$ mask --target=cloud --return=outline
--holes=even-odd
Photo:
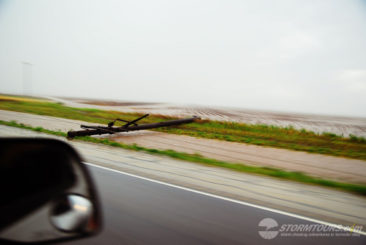
[[[320,40],[313,34],[308,33],[304,31],[299,31],[299,30],[289,34],[280,38],[279,43],[278,51],[280,58],[285,59],[297,58],[297,57],[307,53],[309,52],[313,52],[320,48],[321,47],[320,42]]]
[[[360,94],[364,94],[366,97],[366,69],[349,69],[345,70],[342,70],[342,71],[338,73],[338,80],[343,88],[347,90],[349,92]]]

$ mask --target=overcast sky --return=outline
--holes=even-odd
[[[184,0],[180,1],[168,0],[115,0],[52,0],[12,1],[0,0],[0,93],[23,93],[23,72],[27,83],[32,79],[32,88],[25,87],[26,91],[38,95],[53,95],[156,102],[171,102],[187,104],[231,106],[244,108],[346,115],[366,116],[366,1],[356,0],[303,0],[299,1],[229,0],[214,1]],[[22,65],[23,60],[34,65]]]

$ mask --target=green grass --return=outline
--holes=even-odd
[[[242,123],[213,121],[207,120],[201,120],[194,123],[174,127],[170,127],[155,129],[157,131],[175,134],[192,136],[201,138],[214,139],[280,148],[301,151],[366,160],[366,139],[352,135],[345,137],[331,133],[325,133],[319,134],[303,129],[298,131],[292,127],[280,127],[269,125],[254,125]],[[122,118],[128,120],[134,119],[142,114],[134,113],[125,113],[113,111],[105,111],[96,109],[74,108],[65,106],[59,103],[28,101],[21,101],[18,97],[14,101],[8,96],[2,99],[0,95],[0,109],[37,114],[78,120],[104,124],[116,118]],[[147,118],[143,119],[142,123],[157,122],[176,118],[159,115],[152,115]]]
[[[192,162],[229,169],[235,171],[255,174],[267,176],[304,183],[318,185],[355,193],[366,196],[366,186],[357,184],[347,183],[330,180],[314,177],[298,172],[287,171],[275,168],[259,167],[227,162],[214,159],[206,158],[198,154],[190,154],[182,152],[178,152],[173,150],[161,150],[142,147],[135,144],[131,145],[128,145],[104,139],[87,136],[83,137],[77,137],[74,139],[88,142],[104,144],[109,146],[138,151],[146,152],[152,154],[167,156],[177,159]],[[0,120],[0,124],[45,133],[58,136],[67,137],[65,132],[48,130],[41,127],[33,127],[18,123],[14,121],[9,122]]]

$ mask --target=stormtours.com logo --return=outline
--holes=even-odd
[[[267,239],[273,239],[278,236],[283,237],[342,237],[359,236],[362,231],[363,227],[362,225],[357,225],[355,224],[351,226],[335,225],[317,224],[313,223],[301,224],[283,224],[279,225],[277,221],[271,218],[264,218],[258,223],[259,229],[259,234],[262,238]]]
[[[273,219],[269,218],[265,218],[260,221],[258,226],[261,228],[264,228],[264,230],[260,230],[259,233],[260,236],[265,239],[271,239],[275,238],[278,234],[279,233],[278,228],[278,223]]]

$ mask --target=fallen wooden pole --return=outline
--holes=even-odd
[[[133,126],[129,121],[126,125],[119,127],[113,127],[107,126],[109,127],[99,126],[93,126],[81,125],[82,128],[86,128],[86,130],[72,131],[67,132],[68,138],[73,138],[77,136],[86,136],[106,134],[112,134],[122,132],[126,132],[139,130],[143,130],[157,128],[171,126],[175,126],[183,124],[191,123],[201,118],[194,116],[193,117],[184,119],[173,120],[162,122],[146,124],[137,125],[135,122],[136,120],[132,121],[134,122]]]

